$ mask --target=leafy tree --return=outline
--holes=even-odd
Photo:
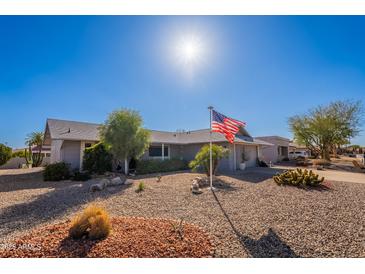
[[[18,157],[21,158],[25,157],[24,151],[22,150],[17,151],[12,153],[12,158]]]
[[[83,160],[83,169],[93,173],[103,174],[107,171],[111,171],[112,169],[112,155],[103,143],[100,142],[88,148],[86,148],[84,153]]]
[[[0,143],[0,166],[4,164],[10,159],[11,159],[12,155],[12,149],[9,147],[5,145]]]
[[[294,139],[298,143],[306,146],[314,152],[314,154],[321,155],[322,159],[330,160],[330,152],[345,144],[349,143],[349,139],[358,135],[360,131],[361,122],[363,111],[361,102],[337,101],[325,106],[319,106],[311,110],[306,115],[297,115],[289,118],[289,126],[294,135]]]
[[[209,175],[210,177],[210,145],[208,145],[210,144],[204,145],[196,155],[194,160],[193,160],[189,163],[189,167],[194,171],[198,170],[199,168],[203,168],[208,177]],[[220,159],[228,157],[229,152],[228,149],[218,145],[212,144],[212,164],[213,172],[211,173],[215,174]]]
[[[132,158],[138,159],[145,152],[148,147],[150,134],[148,130],[142,128],[142,119],[138,112],[126,109],[122,109],[112,112],[109,116],[104,125],[101,126],[100,131],[101,138],[104,143],[109,146],[112,154],[118,160],[124,160],[125,164],[125,173],[128,174],[128,160]]]
[[[34,167],[37,167],[41,165],[44,157],[42,153],[43,138],[44,138],[43,132],[33,132],[29,134],[28,134],[26,138],[25,144],[29,147],[28,152],[25,150],[24,152],[27,162],[31,162]],[[38,152],[36,153],[32,153],[32,146],[36,146],[38,148]],[[31,157],[31,160],[29,161],[28,157]]]

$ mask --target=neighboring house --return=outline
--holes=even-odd
[[[21,168],[25,163],[26,165],[26,160],[22,157],[12,157],[8,162],[1,166],[0,165],[0,169],[14,169]],[[42,146],[42,150],[41,153],[42,153],[44,157],[42,162],[42,166],[44,166],[49,163],[50,163],[50,153],[51,149],[50,146]],[[12,154],[17,152],[22,151],[29,148],[17,148],[12,150]],[[38,153],[38,148],[39,147],[36,146],[32,147],[32,152],[33,154]]]
[[[312,156],[311,155],[311,151],[306,146],[297,144],[293,142],[290,142],[289,147],[289,154],[292,155],[290,154],[306,155],[308,157]],[[296,156],[294,156],[290,158],[294,158]]]
[[[262,160],[263,160],[268,163],[270,162],[274,163],[282,161],[284,159],[288,159],[289,157],[289,146],[290,140],[286,138],[278,136],[263,136],[259,137],[256,137],[256,139],[264,141],[273,144],[273,146],[268,146],[263,148],[262,151]]]
[[[51,146],[51,163],[63,161],[71,164],[71,168],[82,169],[82,161],[85,148],[91,146],[99,141],[99,124],[51,119],[47,119],[44,144]],[[210,137],[210,129],[181,132],[171,132],[151,130],[150,148],[142,156],[143,159],[165,159],[178,158],[188,161],[192,160],[203,145],[209,143]],[[212,133],[212,142],[223,146],[229,149],[229,154],[228,158],[221,161],[219,167],[219,171],[232,171],[238,169],[242,158],[242,153],[244,153],[247,160],[246,165],[249,167],[256,166],[257,160],[263,147],[271,146],[271,144],[262,140],[257,140],[251,137],[245,129],[241,128],[239,132],[236,136],[234,144],[228,143],[224,136],[218,133]]]

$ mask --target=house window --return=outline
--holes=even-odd
[[[153,145],[149,147],[149,157],[153,157],[162,158],[162,145]],[[168,158],[169,156],[169,147],[166,145],[164,145],[163,154],[164,157]]]

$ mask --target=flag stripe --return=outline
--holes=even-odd
[[[212,113],[212,123],[211,128],[212,132],[217,132],[225,135],[225,138],[231,143],[235,142],[234,141],[235,135],[239,130],[239,128],[245,125],[245,123],[231,118],[227,117],[224,115],[213,110]]]

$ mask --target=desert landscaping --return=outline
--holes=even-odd
[[[96,251],[100,249],[106,257],[111,255],[102,241],[111,241],[121,235],[111,229],[111,236],[92,245],[78,253],[70,253],[63,249],[66,240],[52,239],[59,237],[67,238],[66,227],[76,213],[90,204],[98,204],[109,212],[113,220],[123,227],[128,224],[129,217],[145,220],[167,219],[164,225],[166,232],[175,227],[171,222],[177,224],[181,222],[186,233],[185,238],[180,239],[175,235],[173,239],[185,247],[179,252],[154,253],[150,250],[158,250],[169,238],[165,235],[159,236],[158,240],[153,241],[155,230],[150,228],[148,236],[140,233],[135,241],[149,250],[133,253],[125,246],[127,242],[119,238],[120,250],[115,256],[120,257],[152,257],[157,254],[162,257],[210,257],[365,257],[365,251],[365,202],[365,189],[364,184],[332,181],[325,181],[326,188],[316,189],[306,189],[288,186],[280,186],[275,183],[265,168],[258,168],[240,173],[217,176],[214,185],[216,189],[213,193],[209,187],[201,187],[202,193],[198,195],[191,194],[191,185],[194,178],[205,175],[189,172],[177,172],[139,176],[131,178],[131,184],[106,187],[101,191],[90,191],[91,185],[102,180],[100,176],[85,182],[69,181],[43,182],[41,171],[33,172],[28,177],[23,174],[8,176],[0,176],[0,257],[15,256],[55,257],[100,256]],[[209,239],[206,251],[186,251],[186,243],[192,240],[188,230],[196,226],[198,235],[193,237],[202,241],[196,245],[201,246],[205,239]],[[15,244],[28,247],[30,253],[18,248],[16,252],[10,247]],[[54,251],[47,253],[41,252],[49,249],[48,241],[52,246]],[[143,191],[136,191],[141,182],[145,183]],[[43,241],[37,239],[44,234]],[[47,243],[42,247],[45,238]]]

